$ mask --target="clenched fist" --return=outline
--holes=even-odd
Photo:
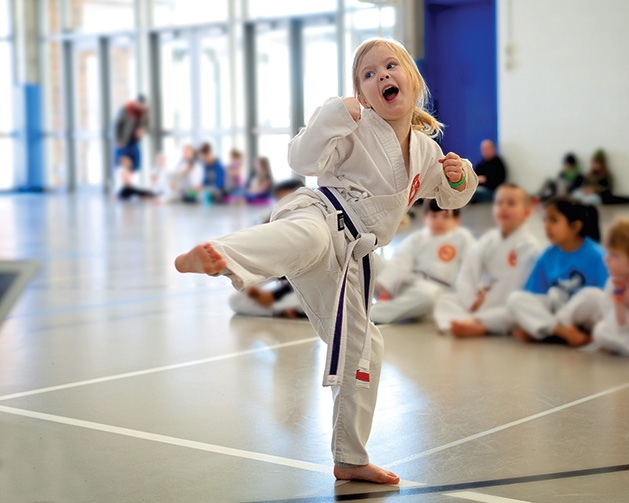
[[[354,120],[354,121],[358,122],[361,117],[361,107],[359,101],[355,98],[351,97],[347,97],[342,99],[343,103]]]
[[[446,156],[439,159],[438,162],[442,163],[443,169],[446,176],[450,182],[455,184],[459,182],[463,179],[464,174],[463,169],[463,164],[461,158],[456,154],[450,151]]]

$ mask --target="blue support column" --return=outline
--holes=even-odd
[[[42,102],[42,90],[39,84],[19,84],[15,86],[14,98],[16,129],[16,163],[18,176],[16,180],[17,190],[28,191],[43,191],[45,187],[45,171],[43,137]]]

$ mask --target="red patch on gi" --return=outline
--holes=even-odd
[[[420,183],[419,174],[417,174],[413,179],[411,183],[408,201],[408,206],[410,206],[418,192],[420,187]]]
[[[455,247],[451,245],[447,244],[441,247],[438,252],[438,256],[441,261],[445,262],[449,262],[454,259],[457,253]]]
[[[356,372],[356,379],[359,381],[370,383],[370,376],[368,372],[365,372],[358,370]]]
[[[517,261],[517,255],[515,251],[516,250],[511,250],[508,256],[508,262],[511,267],[516,267]]]

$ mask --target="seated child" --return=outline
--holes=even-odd
[[[590,336],[580,328],[592,328],[592,322],[598,309],[598,305],[587,306],[574,294],[586,286],[603,287],[608,277],[604,261],[605,250],[597,243],[599,236],[597,210],[593,207],[584,205],[570,198],[555,198],[545,204],[544,222],[546,235],[551,243],[538,260],[525,286],[524,291],[515,292],[509,297],[507,305],[517,327],[513,332],[514,336],[526,342],[538,341],[561,342],[574,346],[580,346],[590,342]]]
[[[263,286],[250,286],[246,290],[232,294],[229,299],[229,305],[235,313],[240,315],[296,318],[301,317],[305,317],[304,311],[301,307],[299,300],[292,287],[286,278],[281,278]]]
[[[487,232],[472,248],[465,258],[455,283],[453,292],[443,294],[437,302],[434,313],[435,321],[442,332],[449,332],[458,337],[477,337],[492,334],[505,334],[510,332],[513,325],[504,301],[510,293],[522,288],[533,267],[541,247],[525,225],[531,213],[531,203],[528,194],[517,185],[503,184],[498,188],[493,205],[493,217],[498,227]]]
[[[410,235],[404,239],[391,260],[377,277],[376,284],[379,300],[371,309],[371,318],[374,323],[394,323],[419,318],[432,312],[436,300],[453,282],[465,256],[474,243],[474,238],[467,229],[459,227],[460,219],[460,210],[442,210],[434,199],[425,201],[422,218],[425,228]]]
[[[133,167],[133,160],[129,156],[121,155],[118,160],[118,165],[115,170],[114,175],[114,193],[119,200],[128,200],[136,196],[140,198],[154,198],[156,194],[148,190],[142,188],[138,186],[137,177]]]
[[[609,231],[606,242],[607,254],[605,260],[609,272],[610,278],[607,283],[601,304],[602,312],[602,318],[594,327],[593,336],[596,343],[603,349],[629,357],[629,223],[629,219],[624,218],[618,220]],[[590,304],[595,301],[597,297],[593,296],[589,299]]]

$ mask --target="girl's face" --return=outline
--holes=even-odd
[[[567,244],[580,237],[580,231],[583,223],[579,221],[569,222],[566,216],[561,213],[555,206],[550,206],[545,209],[544,218],[544,226],[546,235],[550,242],[557,245]]]
[[[611,277],[629,277],[629,256],[623,251],[612,248],[608,248],[607,253],[604,260]]]
[[[401,119],[410,121],[417,98],[417,93],[413,88],[409,75],[392,49],[385,45],[376,45],[365,54],[358,69],[358,74],[360,86],[359,101],[364,107],[373,109],[379,116],[388,121],[396,121]]]

